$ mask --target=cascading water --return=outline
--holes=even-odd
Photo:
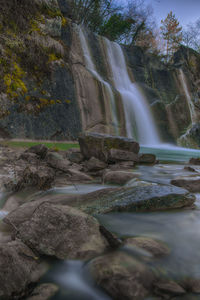
[[[191,117],[192,124],[195,123],[196,116],[194,104],[193,103],[187,86],[186,79],[184,73],[182,69],[180,69],[179,72],[180,74],[181,84],[183,88],[187,101],[190,113],[190,117]]]
[[[110,106],[112,117],[113,125],[115,130],[115,134],[119,134],[118,126],[119,126],[118,122],[116,104],[115,106],[115,101],[111,86],[110,85],[109,83],[103,80],[103,79],[97,71],[94,63],[93,63],[89,48],[87,42],[84,32],[84,31],[81,27],[79,30],[79,35],[84,56],[87,69],[92,73],[92,74],[103,86],[104,87],[110,101]]]
[[[107,48],[108,57],[110,68],[112,72],[113,78],[113,83],[115,87],[120,94],[123,102],[125,114],[126,122],[126,126],[127,136],[131,138],[134,137],[134,122],[136,123],[137,139],[141,144],[146,145],[156,145],[160,144],[160,140],[149,108],[144,97],[135,83],[131,82],[128,72],[123,52],[120,46],[116,42],[111,42],[106,38],[105,41]]]

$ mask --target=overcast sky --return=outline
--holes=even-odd
[[[153,7],[154,11],[154,14],[159,24],[160,20],[166,18],[167,14],[172,10],[175,15],[178,19],[181,25],[184,26],[189,23],[192,22],[196,21],[200,16],[200,0],[146,0],[147,3],[151,3]]]

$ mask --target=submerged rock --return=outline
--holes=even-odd
[[[90,159],[91,157],[95,157],[103,161],[107,161],[109,156],[109,151],[112,149],[116,149],[128,151],[138,154],[140,148],[138,143],[131,139],[123,137],[119,137],[101,134],[93,133],[83,133],[79,138],[79,142],[81,151],[83,155],[86,159]]]
[[[186,294],[186,292],[179,284],[174,281],[162,281],[160,282],[158,281],[154,283],[154,291],[156,295],[163,296],[166,300],[167,295],[172,297],[173,296],[178,296]],[[169,298],[167,298],[167,299],[171,299]]]
[[[146,266],[141,263],[137,261],[132,257],[124,253],[116,251],[103,256],[97,258],[93,260],[90,266],[90,270],[97,284],[107,292],[113,299],[118,300],[134,300],[132,299],[138,300],[145,299],[151,289],[154,278],[153,274]]]
[[[125,187],[101,190],[90,193],[86,195],[81,195],[76,198],[78,204],[80,209],[88,213],[93,214],[113,212],[114,211],[118,212],[141,211],[153,211],[170,209],[179,208],[187,206],[191,206],[195,200],[195,196],[190,194],[184,189],[168,185],[149,185],[151,186],[133,187]],[[70,205],[75,205],[72,200]]]
[[[143,249],[147,251],[155,257],[161,257],[169,254],[170,252],[170,250],[163,242],[154,240],[154,239],[147,237],[135,237],[133,238],[129,238],[125,240],[125,245],[135,246],[139,248]]]
[[[100,234],[98,222],[92,217],[87,215],[80,211],[68,206],[53,205],[53,204],[46,202],[37,202],[28,204],[10,213],[3,221],[13,226],[15,237],[20,239],[27,245],[34,249],[39,253],[54,256],[61,259],[89,259],[103,252],[107,246],[105,239]]]

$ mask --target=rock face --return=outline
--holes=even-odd
[[[54,256],[61,259],[89,259],[103,252],[107,245],[99,230],[99,223],[93,218],[71,207],[55,205],[45,202],[37,204],[33,211],[33,205],[26,205],[24,211],[22,207],[7,216],[4,221],[12,226],[13,226],[15,236],[23,241],[27,245],[42,255],[42,254]]]
[[[84,195],[69,198],[69,205],[76,206],[85,212],[91,214],[105,213],[112,212],[149,211],[165,210],[170,209],[179,208],[187,206],[191,206],[195,200],[195,196],[190,194],[185,190],[177,187],[166,185],[145,185],[141,187],[126,187],[107,189],[101,190]]]
[[[108,161],[109,157],[110,150],[112,149],[116,149],[124,151],[127,151],[131,153],[136,154],[138,154],[140,148],[138,143],[131,139],[126,138],[122,137],[118,137],[93,133],[83,133],[79,138],[79,142],[81,151],[83,155],[86,159],[91,159],[89,158],[94,157],[100,160],[104,161]]]

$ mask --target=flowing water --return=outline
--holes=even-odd
[[[146,100],[136,83],[131,82],[128,72],[124,55],[121,46],[114,42],[110,42],[108,39],[104,39],[107,47],[108,61],[112,72],[113,80],[113,84],[120,94],[123,102],[125,114],[126,124],[127,136],[131,138],[133,137],[137,139],[141,144],[146,145],[151,144],[155,145],[160,144],[160,141],[155,124]],[[134,127],[136,127],[136,131],[134,134]]]
[[[180,72],[180,76],[181,84],[183,88],[187,101],[189,110],[190,111],[190,115],[192,123],[193,124],[195,122],[196,118],[196,116],[194,104],[192,101],[188,88],[186,80],[184,73],[182,69],[180,69],[179,72]]]
[[[95,64],[93,62],[89,47],[85,36],[84,30],[81,27],[79,30],[79,34],[82,48],[84,56],[87,69],[89,70],[94,77],[95,78],[102,84],[102,86],[105,90],[107,97],[108,98],[110,102],[110,106],[113,124],[113,125],[115,129],[115,134],[117,135],[119,134],[119,130],[118,128],[119,126],[118,121],[117,112],[114,95],[111,87],[109,83],[104,80],[103,79],[97,71]]]

